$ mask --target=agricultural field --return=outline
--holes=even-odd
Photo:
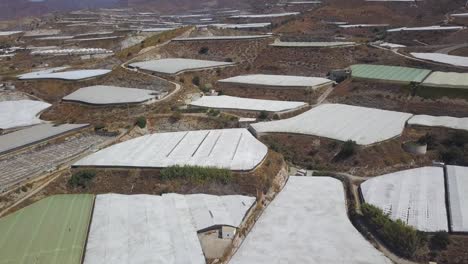
[[[236,171],[249,171],[253,169],[262,162],[267,153],[267,147],[257,140],[245,129],[227,129],[223,130],[208,130],[166,133],[160,133],[139,137],[107,148],[76,162],[73,167],[96,167],[137,168],[141,167],[148,168],[162,168],[177,165],[186,165],[225,168]]]
[[[58,195],[43,199],[37,203],[32,205],[1,219],[0,220],[0,229],[2,233],[0,252],[2,258],[0,263],[61,263],[80,264],[83,257],[89,222],[91,215],[94,199],[94,195]]]
[[[468,51],[468,8],[464,0],[385,1],[351,0],[296,1],[292,0],[177,0],[81,0],[14,1],[2,0],[0,4],[0,218],[0,263],[158,263],[235,264],[324,263],[468,264],[466,185],[468,162],[468,103],[466,70]],[[85,197],[79,206],[76,197]]]
[[[328,138],[340,141],[346,141],[351,140],[360,145],[369,145],[394,138],[398,136],[402,133],[405,123],[413,115],[406,113],[387,111],[376,109],[336,104],[323,104],[297,116],[288,119],[275,121],[255,123],[252,127],[257,135],[272,133],[287,133],[311,135]]]

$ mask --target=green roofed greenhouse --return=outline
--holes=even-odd
[[[82,260],[90,219],[94,201],[94,195],[56,195],[44,199],[7,216],[0,219],[0,264],[33,264],[80,264]]]
[[[386,82],[393,83],[405,84],[414,83],[421,83],[431,72],[430,70],[414,68],[395,66],[375,65],[363,64],[351,65],[352,75],[352,79],[373,80]]]

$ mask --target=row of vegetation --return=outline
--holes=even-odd
[[[432,235],[430,240],[428,234],[419,231],[399,220],[394,221],[380,209],[370,204],[363,204],[361,207],[365,222],[384,243],[398,255],[408,258],[413,258],[418,251],[427,247],[434,251],[443,250],[447,249],[450,243],[450,237],[448,233],[444,231],[439,231]]]
[[[224,184],[231,182],[232,178],[232,172],[227,169],[212,167],[190,166],[182,166],[176,165],[161,170],[161,178],[164,180],[182,179],[186,179],[192,182],[200,183],[211,182],[216,182]]]

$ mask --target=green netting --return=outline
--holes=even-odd
[[[409,83],[413,82],[418,83],[422,82],[430,73],[432,71],[428,70],[415,68],[393,66],[375,65],[360,64],[356,65],[351,65],[352,77],[358,79],[379,80],[384,81],[404,83]]]

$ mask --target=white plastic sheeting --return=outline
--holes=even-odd
[[[84,264],[99,264],[104,263],[125,264],[129,263],[140,264],[146,263],[163,264],[204,264],[205,260],[197,234],[192,225],[188,205],[182,201],[167,199],[163,200],[160,196],[139,195],[129,196],[111,194],[107,195],[97,195],[87,243]]]
[[[85,87],[78,90],[64,97],[63,100],[66,101],[82,102],[85,103],[98,105],[113,104],[117,104],[140,103],[154,99],[156,91],[152,90],[119,87],[98,85],[98,86]]]
[[[307,264],[341,263],[354,264],[388,264],[393,263],[365,240],[350,222],[346,213],[345,196],[342,183],[335,179],[327,177],[297,177],[291,176],[283,189],[266,209],[231,260],[229,264],[250,264],[257,263],[280,264],[284,263]]]
[[[0,31],[0,36],[10,36],[16,34],[22,33],[22,31]]]
[[[71,80],[71,81],[92,78],[104,75],[112,71],[111,70],[99,69],[93,70],[74,70],[62,72],[52,71],[49,70],[45,71],[34,72],[23,74],[17,77],[21,80],[27,80],[48,79]]]
[[[167,59],[164,59],[147,61],[134,63],[130,64],[131,67],[137,68],[145,70],[167,74],[177,74],[186,71],[193,71],[206,69],[219,67],[230,66],[234,65],[234,63],[213,61],[200,60],[177,58],[171,58]]]
[[[283,13],[279,13],[263,14],[245,14],[232,16],[229,18],[272,18],[288,16],[293,16],[298,15],[301,13],[299,12],[287,12]]]
[[[74,49],[76,48],[72,48],[70,49],[54,49],[40,50],[36,50],[31,52],[32,55],[79,55],[98,54],[109,54],[113,53],[113,51],[101,48],[80,48]]]
[[[86,249],[84,264],[112,263],[117,264],[133,263],[138,264],[148,263],[159,264],[200,264],[205,262],[201,246],[196,232],[213,226],[228,225],[238,227],[241,223],[246,213],[255,202],[255,198],[237,195],[227,196],[219,196],[199,194],[192,195],[166,194],[162,196],[105,194],[97,196]]]
[[[279,41],[274,43],[270,44],[270,46],[281,47],[297,47],[295,48],[302,47],[330,47],[328,48],[337,47],[347,47],[356,45],[356,43],[354,42],[285,42]]]
[[[445,116],[438,116],[420,115],[416,115],[407,121],[409,125],[425,126],[436,127],[442,127],[454,129],[467,130],[468,132],[468,118],[460,118]]]
[[[365,202],[381,208],[384,212],[389,214],[390,218],[394,220],[398,219],[411,226],[421,231],[431,232],[442,231],[448,231],[448,224],[445,198],[444,175],[443,167],[422,167],[388,174],[370,179],[361,184],[361,190]]]
[[[239,29],[258,28],[263,28],[267,27],[271,25],[271,23],[246,23],[242,24],[212,24],[208,26],[210,26],[218,28],[227,29]]]
[[[460,30],[465,28],[466,27],[458,26],[428,26],[424,27],[406,27],[391,29],[387,30],[388,32],[392,32],[411,31],[447,31]]]
[[[432,61],[457,66],[468,67],[468,57],[464,57],[460,56],[450,55],[439,53],[411,53],[412,56],[419,59]]]
[[[191,103],[189,105],[200,107],[222,109],[232,109],[252,111],[256,111],[279,112],[288,111],[300,108],[306,106],[307,104],[303,102],[286,101],[266,100],[245,98],[229,96],[204,96],[199,99]]]
[[[437,71],[438,72],[433,72],[426,78],[422,84],[423,86],[432,87],[443,88],[464,89],[468,89],[468,73],[445,72],[441,72]]]
[[[257,134],[266,133],[291,133],[311,135],[329,138],[341,141],[353,140],[360,145],[367,145],[376,143],[396,137],[400,135],[404,129],[405,123],[413,114],[362,107],[338,104],[322,104],[300,115],[287,119],[268,122],[255,123],[251,125]]]
[[[41,101],[23,100],[17,101],[6,101],[0,102],[0,129],[8,129],[17,127],[28,126],[40,123],[41,121],[37,116],[40,112],[50,107],[52,105]]]
[[[451,228],[453,232],[468,232],[468,167],[452,166],[447,166],[447,182],[450,206],[451,224]]]
[[[177,165],[186,165],[209,166],[242,171],[252,170],[263,160],[266,155],[268,150],[266,146],[255,138],[250,133],[247,129],[224,129],[220,130],[207,130],[165,133],[160,133],[139,137],[110,147],[93,154],[75,163],[74,166],[120,167],[139,167],[162,168]]]
[[[198,37],[178,38],[173,39],[172,41],[207,41],[226,40],[248,40],[257,39],[270,38],[273,36],[271,35],[244,35],[242,36],[214,36]]]
[[[334,82],[325,78],[300,76],[280,75],[253,74],[252,74],[250,75],[242,75],[220,80],[217,82],[224,83],[233,83],[242,84],[257,85],[270,86],[293,87],[308,87],[317,88],[326,85],[332,84]]]
[[[46,124],[41,124],[17,131],[0,136],[0,153],[11,151],[28,145],[33,144],[76,130],[89,126],[86,124],[64,124],[60,125]]]

